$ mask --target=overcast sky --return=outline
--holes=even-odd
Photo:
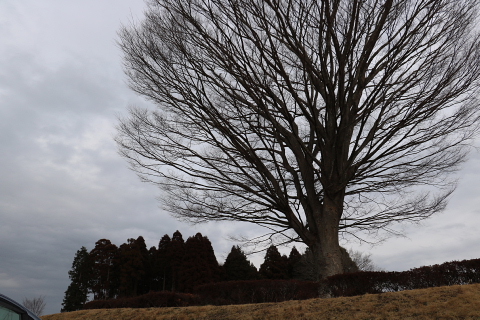
[[[121,25],[141,18],[145,5],[139,0],[89,0],[77,1],[55,0],[0,0],[0,292],[18,301],[43,295],[47,301],[46,314],[59,313],[65,290],[69,284],[68,274],[75,253],[82,245],[91,250],[98,239],[107,238],[117,245],[142,235],[149,246],[157,246],[160,238],[178,229],[185,238],[199,232],[210,237],[218,259],[222,264],[233,243],[228,236],[254,236],[261,230],[250,225],[229,223],[191,226],[175,220],[159,209],[156,200],[158,193],[154,186],[141,183],[117,152],[113,139],[118,116],[125,114],[129,105],[146,106],[146,102],[127,89],[121,65],[121,54],[116,45],[116,33]],[[374,247],[356,242],[344,243],[345,247],[371,253],[375,264],[387,270],[400,270],[447,261],[479,258],[480,231],[480,153],[474,150],[458,176],[460,183],[445,212],[434,217],[419,226],[405,226],[407,238],[394,238]],[[253,256],[253,260],[258,267],[262,256]]]

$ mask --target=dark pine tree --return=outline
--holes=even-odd
[[[259,276],[256,268],[247,258],[246,254],[241,250],[239,246],[233,246],[225,261],[223,267],[225,274],[225,278],[227,281],[238,280],[251,280],[258,279]]]
[[[89,254],[86,248],[84,246],[76,252],[71,269],[68,273],[71,282],[66,291],[64,299],[63,299],[61,312],[68,312],[83,309],[83,305],[87,302],[90,283],[92,276],[92,265]]]
[[[147,287],[146,273],[148,261],[148,251],[144,240],[141,236],[136,239],[128,239],[127,242],[121,245],[118,251],[119,271],[119,295],[128,297],[140,295],[147,292]]]
[[[201,233],[197,233],[195,236],[189,237],[185,243],[185,253],[180,270],[179,279],[179,290],[185,292],[192,292],[196,286],[208,283],[219,281],[219,267],[211,243],[207,237],[203,237]]]
[[[161,290],[160,283],[161,283],[158,262],[158,252],[157,247],[153,246],[148,250],[148,260],[146,270],[146,276],[145,280],[147,281],[146,292],[157,291]]]
[[[301,254],[298,251],[295,246],[294,246],[291,251],[288,258],[288,279],[292,279],[296,278],[296,270],[302,258]]]
[[[173,235],[167,249],[169,261],[168,262],[169,269],[171,270],[170,274],[171,278],[171,287],[167,288],[167,290],[174,291],[179,291],[179,271],[181,267],[183,261],[185,248],[185,243],[181,233],[177,230]]]
[[[114,298],[117,296],[119,282],[118,275],[118,248],[107,239],[101,239],[96,242],[94,249],[93,248],[89,254],[93,265],[92,268],[92,274],[91,291],[94,295],[95,300]]]
[[[150,271],[151,267],[149,263],[149,252],[146,245],[144,238],[140,235],[135,241],[136,250],[137,250],[141,253],[141,257],[143,264],[143,273],[139,281],[138,294],[144,294],[149,292],[150,281],[151,281],[150,275]]]
[[[160,290],[166,291],[167,290],[171,290],[172,286],[171,282],[172,278],[171,259],[171,252],[170,248],[171,244],[171,239],[166,233],[161,239],[158,246],[157,253],[155,261],[154,273],[158,279],[159,285]]]
[[[267,279],[288,279],[288,259],[286,256],[282,256],[274,245],[271,245],[267,250],[265,255],[264,262],[260,267],[259,272],[262,278]]]

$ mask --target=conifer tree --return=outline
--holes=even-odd
[[[265,255],[264,262],[260,267],[259,271],[261,276],[266,279],[288,279],[288,259],[286,256],[282,256],[278,250],[273,244],[267,250]]]
[[[168,264],[171,271],[171,287],[166,289],[173,291],[178,291],[179,283],[179,271],[181,267],[183,261],[185,248],[185,243],[182,234],[177,230],[173,235],[167,249],[169,260]]]
[[[296,277],[295,272],[296,267],[300,262],[302,257],[300,253],[298,251],[295,246],[294,246],[291,251],[288,258],[288,277],[289,279],[293,279]]]
[[[114,298],[117,294],[118,286],[118,249],[116,245],[112,244],[110,240],[106,239],[101,239],[96,242],[94,249],[89,253],[93,266],[91,291],[94,295],[95,300]]]
[[[127,243],[122,244],[119,249],[119,267],[120,277],[119,275],[120,285],[119,292],[121,296],[136,296],[147,292],[145,287],[147,283],[145,278],[148,260],[148,253],[144,239],[141,236],[136,239],[128,239]]]
[[[83,245],[76,253],[73,261],[71,270],[68,273],[71,282],[66,291],[62,306],[61,312],[68,312],[82,309],[84,304],[87,302],[90,283],[92,275],[92,265],[89,254],[86,248]]]
[[[171,268],[171,252],[170,248],[171,244],[171,239],[166,233],[161,239],[158,246],[156,261],[155,272],[158,275],[160,288],[164,291],[167,290],[171,290],[172,269]]]
[[[149,265],[149,252],[146,245],[144,238],[140,235],[135,241],[135,245],[136,249],[140,254],[140,258],[142,259],[143,265],[143,270],[142,275],[140,278],[138,290],[138,294],[142,294],[150,292],[149,291],[149,283],[150,279],[148,278],[150,266]]]
[[[196,286],[217,281],[219,280],[219,267],[210,240],[202,235],[201,233],[197,233],[195,236],[189,237],[185,243],[185,253],[180,270],[179,279],[179,290],[186,292],[192,292]]]
[[[225,276],[227,281],[240,280],[252,280],[258,278],[258,272],[255,266],[249,261],[244,253],[239,246],[233,246],[225,261],[223,267],[225,271]]]
[[[156,247],[152,246],[148,251],[148,259],[146,271],[146,292],[162,290],[161,289],[160,269],[158,263],[158,251]]]

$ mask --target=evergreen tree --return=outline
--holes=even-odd
[[[167,290],[171,290],[172,269],[171,268],[171,252],[170,248],[171,244],[171,239],[166,233],[161,239],[158,247],[155,266],[155,270],[154,272],[158,278],[160,288],[164,291]]]
[[[149,288],[150,284],[149,283],[151,279],[149,276],[151,268],[149,264],[149,252],[146,245],[144,238],[140,235],[135,241],[135,245],[136,249],[140,254],[140,259],[141,257],[143,267],[142,274],[139,281],[138,288],[138,294],[144,294],[149,292]]]
[[[195,236],[189,237],[185,243],[185,254],[180,269],[178,290],[185,292],[192,292],[194,287],[204,284],[214,282],[219,280],[219,267],[211,243],[207,237],[203,237],[201,233],[197,233]]]
[[[84,304],[87,302],[90,283],[92,276],[92,265],[89,254],[86,248],[82,246],[76,253],[73,261],[71,270],[68,273],[71,282],[66,291],[64,299],[63,299],[61,312],[68,312],[82,309]]]
[[[160,282],[161,284],[160,275],[158,261],[158,252],[157,247],[153,246],[148,250],[148,255],[146,271],[146,282],[147,280],[146,292],[157,291],[161,290]]]
[[[128,239],[127,242],[121,245],[118,251],[119,267],[119,279],[120,283],[119,292],[120,296],[136,296],[147,292],[146,285],[147,285],[146,274],[148,259],[148,253],[144,239],[141,236],[136,239]]]
[[[295,277],[295,271],[296,267],[300,262],[302,257],[300,253],[298,251],[295,246],[294,246],[291,251],[288,258],[288,278],[290,279],[294,279]]]
[[[173,235],[171,240],[167,248],[167,255],[169,259],[168,262],[168,267],[170,271],[171,280],[171,287],[167,287],[167,290],[174,291],[179,291],[179,271],[181,267],[183,261],[185,248],[185,243],[181,233],[177,230]]]
[[[252,280],[258,278],[258,272],[256,268],[247,258],[244,252],[240,248],[239,246],[233,246],[225,261],[223,267],[225,271],[225,276],[227,281],[238,280]]]
[[[261,276],[265,279],[288,279],[288,259],[286,256],[282,256],[274,245],[271,245],[267,250],[265,255],[264,262],[260,267],[259,271]]]
[[[92,281],[91,290],[94,295],[95,300],[107,299],[116,297],[119,283],[118,274],[118,247],[110,242],[108,239],[101,239],[95,243],[95,248],[90,253],[90,257],[93,264]]]

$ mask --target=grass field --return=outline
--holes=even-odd
[[[290,301],[279,303],[274,303],[222,306],[209,306],[174,308],[120,309],[88,310],[42,316],[42,320],[151,320],[156,319],[183,320],[192,319],[199,320],[230,319],[234,320],[273,319],[297,320],[304,319],[462,319],[480,319],[480,284],[443,287],[370,295],[324,299],[314,299],[299,301]]]

